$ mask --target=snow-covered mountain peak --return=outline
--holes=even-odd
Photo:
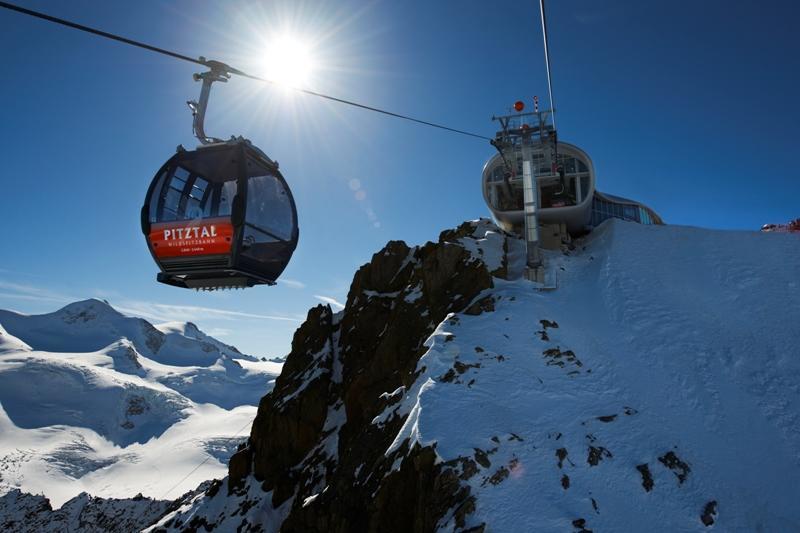
[[[157,330],[165,335],[165,343],[169,346],[186,346],[189,339],[197,342],[203,352],[210,355],[206,358],[207,360],[211,357],[235,359],[242,359],[250,361],[258,361],[256,357],[242,353],[235,347],[222,342],[215,338],[205,333],[201,330],[192,322],[167,322],[154,325]]]
[[[165,342],[165,336],[148,322],[142,319],[125,316],[105,302],[94,299],[91,299],[70,304],[52,313],[37,315],[25,315],[0,309],[0,322],[8,333],[18,338],[36,350],[55,352],[92,352],[97,351],[123,338],[127,338],[134,343],[138,352],[150,356],[158,354]]]
[[[59,317],[65,322],[71,324],[78,322],[103,321],[112,321],[125,317],[110,305],[106,301],[94,298],[88,299],[71,303],[58,310],[54,314]]]
[[[74,303],[52,313],[31,316],[0,310],[0,494],[17,486],[32,492],[44,492],[57,506],[83,490],[98,496],[129,496],[138,492],[159,497],[201,462],[204,466],[179,486],[177,491],[195,487],[198,482],[219,472],[242,438],[238,436],[255,414],[255,406],[271,386],[282,365],[263,362],[209,336],[193,324],[176,322],[155,327],[145,320],[124,315],[103,301],[91,299]],[[169,459],[179,449],[182,457]]]
[[[66,353],[85,353],[101,351],[124,340],[129,341],[136,352],[158,363],[175,366],[192,366],[211,367],[221,358],[242,359],[250,361],[259,361],[255,356],[243,354],[237,349],[206,334],[191,322],[171,322],[155,325],[141,318],[125,316],[103,300],[90,299],[70,304],[52,313],[37,315],[25,315],[0,309],[0,324],[5,328],[0,347],[7,343],[20,347],[26,345],[35,350]]]

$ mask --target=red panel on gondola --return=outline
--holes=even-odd
[[[234,230],[229,217],[221,217],[178,222],[152,223],[149,235],[149,240],[156,256],[160,258],[205,255],[230,254]]]

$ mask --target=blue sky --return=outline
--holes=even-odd
[[[486,142],[421,127],[238,78],[214,87],[206,127],[213,136],[245,135],[280,163],[298,204],[301,234],[297,251],[278,287],[216,293],[194,293],[161,285],[139,229],[139,208],[152,175],[179,144],[194,147],[186,100],[197,96],[200,86],[191,81],[195,66],[9,12],[0,12],[0,46],[4,51],[0,138],[3,148],[0,203],[4,226],[0,273],[0,307],[28,313],[49,312],[74,299],[100,297],[128,312],[158,320],[187,320],[252,354],[272,356],[287,354],[292,334],[310,307],[324,300],[343,303],[354,271],[392,238],[419,245],[462,221],[487,215],[479,188],[481,167],[493,151]],[[800,187],[796,160],[800,44],[795,27],[800,8],[793,2],[551,0],[548,11],[560,138],[584,148],[594,160],[600,190],[647,202],[669,223],[725,229],[750,229],[800,216]],[[277,31],[292,31],[308,41],[318,64],[308,88],[489,135],[495,131],[489,117],[505,111],[515,101],[546,93],[537,2],[500,1],[429,2],[219,1],[215,2],[19,1],[22,5],[194,56],[204,55],[262,75],[264,43]]]

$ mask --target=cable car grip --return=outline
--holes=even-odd
[[[207,136],[204,129],[204,120],[209,98],[212,83],[216,81],[227,82],[231,76],[232,68],[224,63],[213,60],[207,60],[202,56],[198,59],[211,70],[206,72],[193,74],[194,81],[202,81],[201,93],[198,101],[187,101],[187,104],[191,110],[193,115],[193,133],[202,145],[224,142],[223,140],[213,137]]]

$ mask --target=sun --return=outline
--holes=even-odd
[[[285,33],[276,36],[267,43],[264,54],[263,63],[265,77],[286,87],[299,88],[305,87],[309,82],[315,66],[310,47],[303,39],[296,35]]]

